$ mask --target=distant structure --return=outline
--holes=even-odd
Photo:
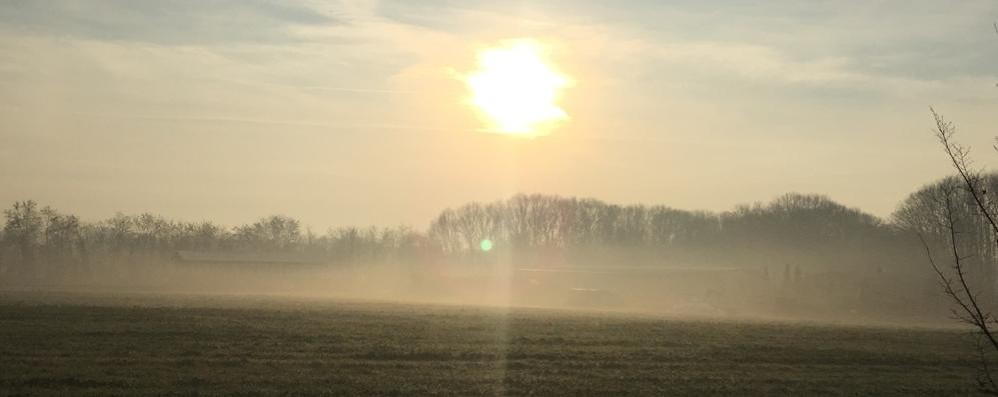
[[[281,254],[269,253],[243,253],[221,252],[176,251],[173,256],[174,262],[184,265],[203,265],[226,266],[253,267],[263,268],[268,267],[307,266],[325,264],[321,259],[296,253]]]

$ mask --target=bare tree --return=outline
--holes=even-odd
[[[33,200],[15,202],[12,208],[4,211],[6,222],[4,229],[5,238],[10,239],[18,251],[21,266],[18,270],[21,276],[29,278],[34,277],[36,252],[41,241],[44,228],[44,219]]]
[[[988,194],[983,173],[974,169],[967,149],[954,140],[956,130],[953,124],[947,121],[933,109],[932,111],[935,121],[935,133],[958,175],[957,184],[945,185],[942,197],[944,208],[944,226],[947,247],[952,261],[948,269],[939,265],[933,257],[929,244],[921,234],[919,236],[931,264],[945,293],[955,305],[952,311],[955,318],[972,326],[979,338],[978,350],[980,361],[978,384],[980,390],[986,394],[998,395],[998,390],[989,355],[998,352],[998,320],[989,308],[990,296],[982,296],[982,291],[990,291],[993,284],[989,279],[987,271],[974,274],[969,273],[968,261],[982,253],[966,252],[961,240],[965,236],[961,227],[975,220],[985,224],[992,243],[998,246],[998,222],[998,214]],[[954,200],[964,196],[977,210],[970,215],[978,219],[961,219],[957,209],[960,204]],[[952,189],[962,189],[965,195],[956,195]],[[978,257],[982,262],[990,258]],[[986,286],[981,286],[982,280]]]

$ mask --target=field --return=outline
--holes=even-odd
[[[964,331],[941,329],[694,320],[631,314],[495,308],[256,297],[0,293],[0,395],[298,394],[323,395],[501,394],[518,395],[638,394],[651,395],[966,395],[973,391],[975,371],[973,343]]]

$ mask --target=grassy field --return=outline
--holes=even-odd
[[[602,395],[636,394],[655,395],[966,395],[973,391],[975,371],[972,344],[964,331],[919,328],[836,326],[782,323],[695,321],[609,313],[581,313],[535,309],[504,309],[451,306],[237,297],[0,293],[0,395],[296,394],[403,395],[417,394]]]

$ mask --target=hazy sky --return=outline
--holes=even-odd
[[[186,220],[212,219],[233,226],[276,212],[293,216],[318,229],[346,224],[425,226],[440,209],[472,201],[492,201],[519,192],[593,197],[619,203],[665,204],[676,208],[722,210],[740,203],[767,200],[789,191],[827,194],[837,201],[886,217],[909,192],[950,171],[931,133],[931,105],[958,124],[963,142],[975,147],[979,166],[998,165],[990,146],[998,128],[998,35],[991,24],[998,19],[998,1],[775,1],[761,2],[639,1],[265,1],[261,0],[169,1],[96,0],[90,1],[7,0],[0,3],[0,204],[30,198],[89,218],[146,211]],[[483,123],[465,103],[466,87],[456,76],[474,67],[476,51],[513,38],[531,38],[547,45],[558,68],[574,80],[561,105],[572,119],[548,136],[532,139],[482,133]]]

